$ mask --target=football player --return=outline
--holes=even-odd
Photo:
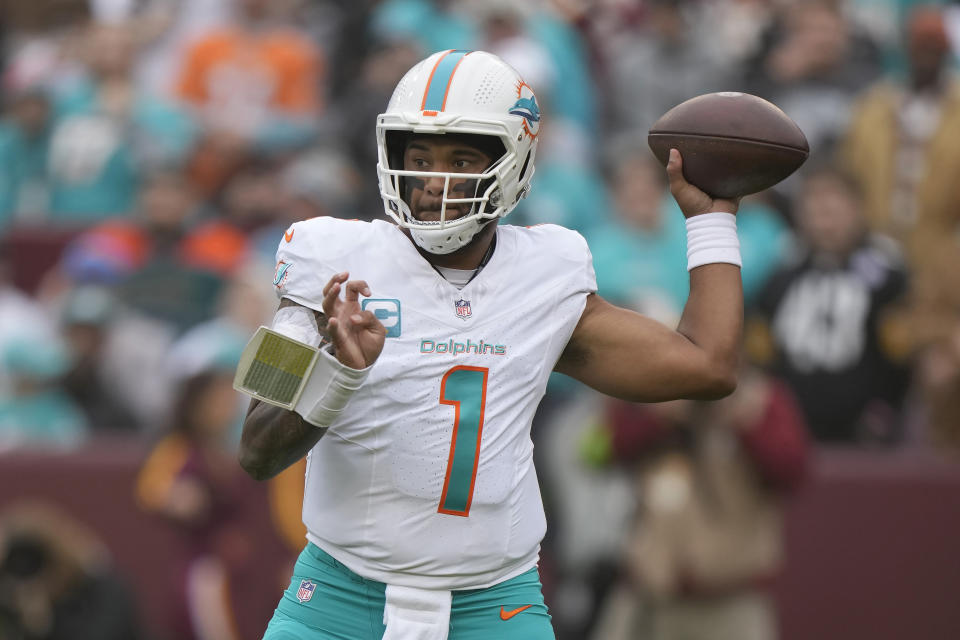
[[[598,298],[589,247],[578,233],[551,224],[527,228],[498,224],[529,191],[541,118],[537,97],[510,66],[486,52],[444,51],[422,60],[404,76],[376,125],[379,152],[378,175],[388,221],[360,222],[321,217],[293,224],[280,242],[275,283],[281,303],[271,328],[257,331],[237,372],[236,386],[254,397],[243,429],[240,462],[255,478],[268,479],[302,457],[308,457],[303,515],[308,541],[266,633],[266,639],[542,639],[554,637],[537,572],[539,544],[545,532],[545,519],[532,459],[531,422],[552,371],[560,371],[604,393],[635,401],[720,398],[734,389],[742,321],[742,297],[734,201],[712,199],[683,179],[680,155],[674,150],[667,168],[671,190],[688,220],[690,296],[676,331]]]

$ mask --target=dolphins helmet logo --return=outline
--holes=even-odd
[[[282,289],[286,283],[289,275],[289,269],[292,263],[289,263],[282,260],[277,263],[273,284],[277,289]]]
[[[516,115],[523,117],[523,127],[526,134],[535,139],[539,132],[541,114],[536,98],[531,88],[524,81],[517,84],[517,99],[513,106],[509,109],[509,114]]]

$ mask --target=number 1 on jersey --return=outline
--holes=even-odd
[[[479,457],[479,451],[484,419],[488,371],[486,367],[456,366],[446,372],[441,382],[440,404],[451,405],[455,408],[454,427],[445,478],[438,513],[468,517],[472,500]]]

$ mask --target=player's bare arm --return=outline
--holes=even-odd
[[[314,426],[296,412],[253,400],[243,426],[239,456],[240,464],[254,479],[263,480],[271,478],[307,454],[326,432],[326,428]],[[349,281],[349,273],[340,273],[331,278],[323,290],[323,313],[316,313],[318,328],[325,340],[332,342],[335,356],[343,365],[356,369],[362,369],[372,365],[383,349],[386,330],[372,312],[361,310],[359,295],[369,296],[371,292],[366,282],[361,280]],[[283,299],[281,307],[297,304],[287,299]],[[341,291],[345,292],[344,298],[340,297]]]
[[[253,399],[244,422],[240,446],[239,461],[242,467],[256,480],[266,480],[272,478],[307,454],[325,433],[326,429],[319,428],[307,422],[296,412],[258,401]]]
[[[659,401],[677,398],[714,399],[728,395],[735,388],[743,320],[743,304],[740,268],[734,265],[718,263],[696,267],[690,273],[690,294],[677,329],[672,330],[635,312],[614,306],[596,295],[589,295],[584,311],[567,347],[555,369],[571,376],[606,394],[634,401]],[[683,178],[681,154],[672,150],[667,168],[671,191],[686,217],[712,212],[736,213],[738,201],[713,199]]]

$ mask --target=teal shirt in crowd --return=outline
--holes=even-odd
[[[781,263],[792,234],[780,215],[765,205],[748,201],[741,204],[737,217],[738,234],[740,241],[743,265],[742,276],[745,301],[748,305],[752,303],[772,273]]]
[[[528,197],[520,201],[507,220],[510,224],[527,225],[547,223],[560,225],[577,231],[587,236],[608,221],[611,207],[606,186],[596,173],[578,164],[566,164],[554,162],[547,162],[537,167],[532,182],[533,186]]]
[[[548,12],[539,12],[536,17],[528,22],[528,28],[531,36],[545,48],[559,73],[545,97],[550,100],[550,118],[563,118],[576,123],[590,135],[595,135],[597,131],[596,99],[597,88],[594,84],[582,39],[578,33],[571,25]]]
[[[1,122],[0,127],[0,230],[7,228],[18,214],[36,214],[45,212],[48,206],[45,186],[49,133],[45,132],[35,137],[29,136],[13,122]]]
[[[647,231],[614,220],[604,225],[588,236],[589,245],[593,255],[599,295],[613,303],[646,312],[652,312],[651,305],[665,306],[675,313],[679,313],[685,302],[689,289],[686,265],[686,234],[683,216],[671,199],[665,199],[662,205],[661,222],[659,229]]]
[[[373,32],[380,37],[386,39],[394,39],[405,36],[413,38],[420,46],[424,52],[430,53],[451,49],[459,50],[472,49],[476,46],[477,38],[476,30],[471,22],[451,12],[438,11],[434,3],[427,0],[388,0],[379,4],[374,11],[371,22]]]
[[[661,228],[648,232],[615,221],[605,225],[589,236],[589,243],[593,254],[599,294],[612,302],[641,310],[655,308],[661,309],[664,303],[677,315],[681,312],[689,293],[689,278],[686,266],[686,231],[684,218],[674,200],[668,196],[663,200]],[[790,235],[787,227],[776,213],[763,205],[747,202],[742,204],[737,216],[738,234],[740,238],[744,295],[748,303],[755,297],[767,278],[777,266]]]
[[[50,190],[50,216],[53,221],[87,223],[108,217],[129,213],[134,208],[141,168],[147,164],[167,165],[182,162],[191,148],[196,135],[195,124],[186,111],[169,102],[141,95],[135,97],[128,117],[122,122],[100,113],[96,86],[89,81],[79,80],[55,96],[55,123],[50,145],[48,171]]]
[[[42,446],[46,448],[69,448],[80,444],[86,433],[87,427],[84,415],[69,397],[64,392],[54,389],[49,389],[25,396],[13,396],[0,399],[0,448],[11,446]]]

